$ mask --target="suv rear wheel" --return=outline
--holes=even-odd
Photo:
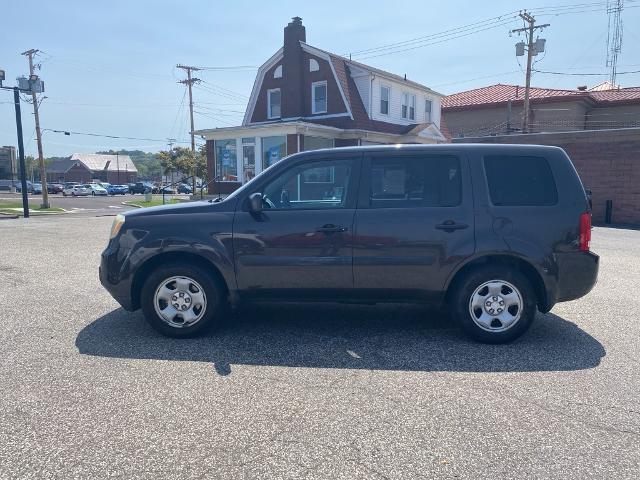
[[[208,272],[192,264],[178,263],[169,263],[158,268],[151,273],[141,289],[141,305],[145,318],[156,331],[170,337],[179,338],[190,337],[203,333],[220,321],[223,314],[224,298],[223,292],[218,283]]]
[[[504,266],[486,266],[471,271],[456,285],[452,298],[451,306],[454,315],[459,321],[464,331],[474,339],[484,343],[506,343],[512,341],[521,335],[529,328],[535,317],[536,311],[536,296],[529,280],[520,271]]]

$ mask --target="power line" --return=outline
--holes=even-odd
[[[606,76],[610,74],[608,72],[598,73],[589,73],[581,72],[583,73],[568,72],[548,71],[533,69],[537,73],[550,74],[555,75],[578,76]],[[616,72],[616,75],[635,74],[640,73],[640,70],[634,70],[636,71]]]
[[[349,52],[345,56],[365,54],[391,49],[398,47],[399,48],[447,35],[455,34],[473,28],[478,28],[484,24],[493,23],[508,15],[513,15],[519,12],[518,11],[515,11],[487,19],[475,22],[462,26],[449,29],[436,33],[418,37],[399,42],[392,43],[366,49]]]
[[[60,133],[68,136],[71,135],[81,135],[86,136],[107,138],[116,139],[134,140],[145,141],[161,142],[165,142],[166,139],[159,139],[147,138],[133,137],[114,135],[102,134],[83,132],[72,131],[68,130],[48,129],[43,129],[43,132],[47,131],[55,133]],[[188,143],[190,142],[178,141],[175,143]]]
[[[470,36],[481,32],[498,28],[512,24],[514,20],[510,20],[498,23],[489,26],[446,38],[435,41],[422,43],[414,46],[386,52],[379,53],[358,58],[358,60],[363,60],[373,58],[405,52],[428,46],[436,45],[453,40]]]
[[[202,66],[198,67],[199,70],[206,71],[222,71],[245,70],[256,70],[260,67],[257,66],[245,65],[241,65],[237,66],[212,66],[208,67],[206,66]]]

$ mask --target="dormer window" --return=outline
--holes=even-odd
[[[318,61],[312,58],[309,61],[309,70],[310,72],[319,71],[319,65]]]
[[[327,84],[326,80],[321,82],[316,82],[312,83],[312,114],[327,113]]]
[[[269,119],[275,119],[281,117],[281,93],[280,89],[271,89],[267,91],[267,96],[268,110],[267,114]]]
[[[411,120],[415,120],[415,116],[416,96],[413,94],[407,93],[403,93],[402,114],[402,118]]]
[[[277,79],[278,78],[282,78],[282,65],[278,65],[274,71],[273,76],[273,78]]]
[[[380,113],[385,115],[389,115],[390,92],[390,87],[382,85],[380,91]]]

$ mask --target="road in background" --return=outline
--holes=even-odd
[[[0,387],[0,478],[269,478],[314,479],[524,478],[637,479],[640,468],[640,295],[640,231],[595,228],[592,248],[601,255],[601,273],[595,289],[584,299],[557,305],[551,314],[539,315],[530,331],[511,345],[483,345],[469,341],[447,318],[413,306],[371,306],[303,305],[246,307],[218,331],[202,338],[183,340],[162,338],[145,323],[141,314],[124,312],[99,284],[97,273],[100,252],[105,246],[111,218],[54,217],[0,222]]]
[[[128,210],[135,207],[123,205],[123,202],[134,201],[144,201],[145,195],[132,195],[128,194],[124,195],[108,196],[65,197],[60,194],[53,195],[49,194],[49,200],[52,207],[59,207],[64,209],[75,215],[85,216],[94,216],[115,215],[120,212]],[[0,192],[0,202],[6,201],[17,202],[21,202],[21,198],[20,194],[14,194],[6,192]],[[42,196],[38,195],[33,195],[29,194],[30,205],[35,207],[40,204]],[[189,195],[166,195],[166,201],[173,197],[187,200]],[[153,199],[162,199],[162,195],[153,195]]]

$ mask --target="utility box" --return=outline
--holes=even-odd
[[[18,77],[17,82],[18,80],[18,88],[29,93],[44,93],[44,82],[39,79],[32,80],[28,78],[24,77]]]
[[[542,39],[538,38],[534,44],[534,48],[533,55],[536,55],[540,53],[543,53],[545,50],[546,39]]]
[[[515,44],[516,50],[516,56],[524,56],[525,50],[525,43],[523,42],[519,42]]]

